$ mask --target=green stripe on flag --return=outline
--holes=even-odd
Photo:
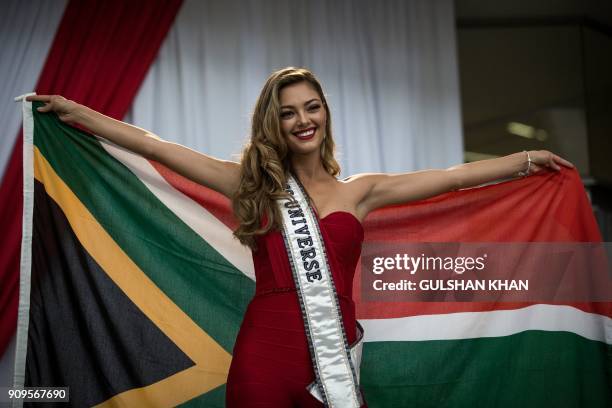
[[[565,332],[526,331],[512,336],[463,340],[425,341],[415,342],[381,342],[365,343],[362,365],[362,385],[369,408],[384,407],[509,407],[609,407],[612,400],[612,390],[609,370],[612,353],[612,346]]]
[[[173,301],[226,350],[231,353],[235,339],[246,307],[254,292],[254,283],[230,263],[153,195],[149,190],[130,170],[107,153],[97,140],[72,127],[63,124],[55,114],[41,114],[35,110],[42,103],[33,103],[34,121],[34,143],[60,176],[123,250]]]

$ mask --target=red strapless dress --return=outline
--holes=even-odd
[[[254,407],[322,407],[321,403],[309,394],[306,388],[315,378],[296,290],[282,236],[280,231],[272,231],[257,240],[258,250],[253,252],[253,257],[256,279],[256,292],[247,309],[235,344],[226,387],[226,407]],[[360,256],[364,233],[361,223],[350,213],[340,211],[332,213],[320,220],[320,227],[337,292],[348,342],[352,344],[356,338],[355,306],[352,300],[352,286],[356,264]]]

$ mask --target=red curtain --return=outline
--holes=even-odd
[[[71,0],[66,9],[35,90],[39,94],[60,94],[120,120],[129,108],[181,5],[183,0],[144,0],[136,1],[110,0]],[[17,140],[0,188],[0,229],[4,232],[3,248],[0,252],[0,342],[0,355],[2,355],[16,328],[19,285],[19,265],[21,245],[22,213],[22,135]]]

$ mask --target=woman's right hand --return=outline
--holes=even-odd
[[[58,116],[61,121],[68,123],[73,123],[77,122],[77,115],[78,109],[81,105],[71,100],[69,100],[59,95],[33,95],[26,97],[26,100],[31,101],[36,101],[45,102],[44,106],[37,108],[38,112],[47,112],[54,111]]]
[[[93,133],[146,158],[162,163],[174,171],[195,182],[201,184],[219,192],[229,198],[233,196],[238,187],[240,178],[240,164],[232,161],[221,160],[193,150],[179,144],[164,141],[152,133],[138,127],[119,121],[58,95],[33,95],[25,98],[29,101],[40,101],[46,104],[37,110],[43,112],[54,111],[64,123],[77,123]]]

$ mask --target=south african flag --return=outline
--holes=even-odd
[[[225,198],[170,171],[163,166],[61,122],[55,115],[36,112],[36,103],[24,102],[25,199],[16,379],[17,386],[70,386],[70,403],[75,406],[224,406],[224,386],[238,329],[255,287],[251,253],[231,236],[236,224]],[[366,331],[361,373],[365,397],[370,407],[605,407],[611,404],[612,309],[610,303],[555,304],[479,303],[377,303],[361,301],[359,269],[353,284],[358,316]],[[577,172],[566,170],[444,195],[416,203],[386,208],[372,213],[365,222],[366,241],[473,242],[540,241],[600,241],[600,237]]]

